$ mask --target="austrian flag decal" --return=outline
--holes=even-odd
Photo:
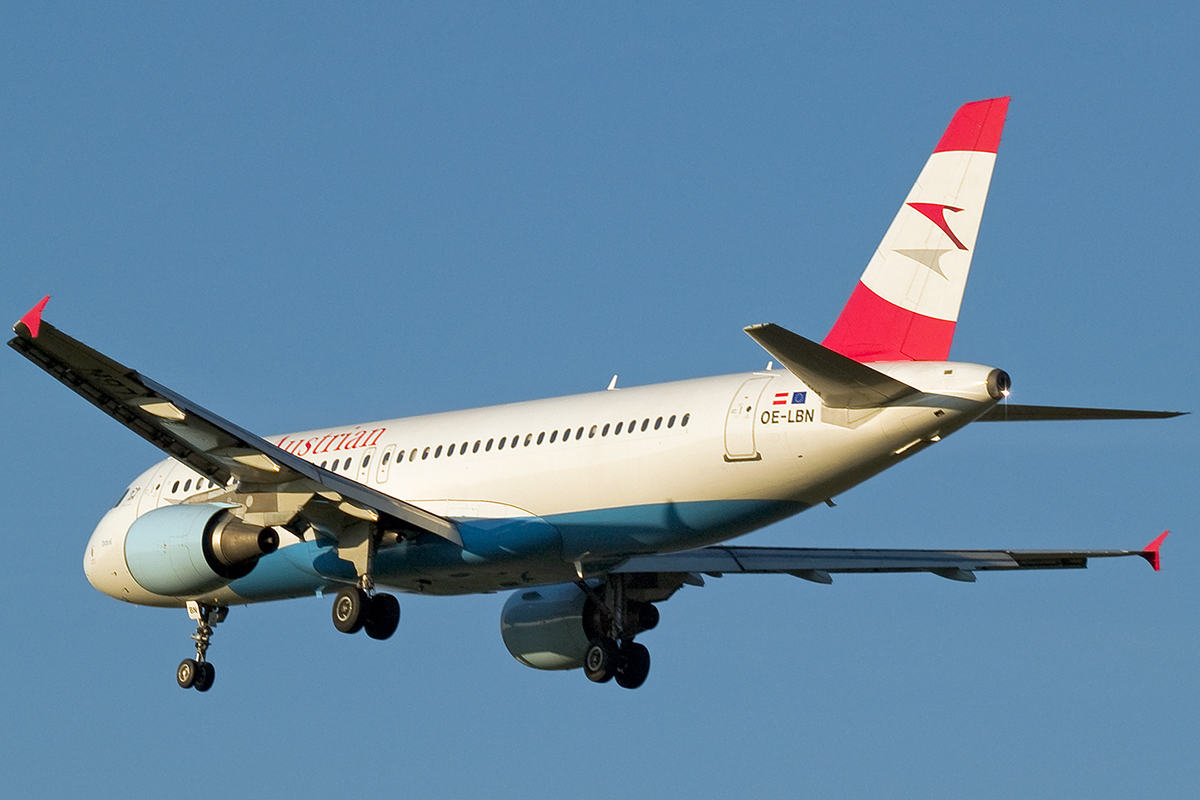
[[[804,404],[806,401],[806,392],[778,392],[774,394],[773,405]]]

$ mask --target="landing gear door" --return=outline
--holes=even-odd
[[[754,438],[755,414],[759,399],[772,377],[768,376],[756,376],[745,381],[739,388],[732,400],[727,415],[725,427],[725,460],[729,462],[761,460],[761,456],[757,452]]]

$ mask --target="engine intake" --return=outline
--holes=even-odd
[[[170,505],[153,510],[137,518],[129,528],[124,545],[126,562],[133,577],[147,591],[166,596],[189,596],[209,591],[248,574],[254,567],[260,557],[276,550],[279,542],[277,533],[271,529],[248,525],[233,515],[226,504]]]

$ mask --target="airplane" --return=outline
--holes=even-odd
[[[401,618],[396,592],[442,595],[512,591],[501,611],[501,639],[516,661],[541,670],[582,669],[590,681],[637,689],[649,676],[650,654],[638,637],[658,625],[658,604],[707,576],[777,573],[828,585],[838,573],[922,572],[968,582],[980,571],[1081,568],[1092,558],[1140,556],[1158,570],[1163,534],[1140,550],[923,550],[733,546],[726,541],[817,506],[975,422],[1163,418],[1184,413],[1009,404],[1010,376],[994,366],[947,361],[1008,105],[1007,97],[964,104],[953,116],[829,333],[820,344],[772,323],[743,329],[772,359],[765,370],[628,388],[555,398],[264,437],[244,429],[59,331],[42,318],[48,295],[15,324],[10,346],[167,455],[133,480],[99,521],[84,551],[84,572],[95,589],[127,603],[185,609],[196,624],[194,658],[185,658],[175,671],[179,686],[207,692],[216,676],[207,654],[214,628],[237,605],[333,593],[332,618],[338,631],[388,640]]]

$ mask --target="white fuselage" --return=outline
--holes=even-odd
[[[685,549],[723,541],[823,502],[974,420],[996,403],[985,388],[990,367],[943,362],[901,362],[871,365],[925,392],[888,407],[862,410],[826,409],[813,391],[783,370],[729,375],[401,419],[272,437],[270,442],[302,458],[461,524],[465,548],[422,538],[379,549],[375,580],[402,590],[450,595],[572,580],[589,565],[598,570],[632,554]],[[138,477],[93,533],[85,558],[85,571],[96,588],[120,599],[151,605],[180,605],[186,598],[156,596],[137,585],[124,562],[124,532],[139,515],[166,505],[200,502],[230,495],[175,459],[164,460]],[[321,566],[325,553],[319,534],[299,540],[285,532],[280,550],[263,559],[250,575],[204,597],[225,604],[299,596],[353,579]]]

